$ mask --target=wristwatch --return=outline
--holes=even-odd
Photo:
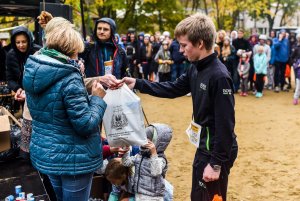
[[[212,167],[214,171],[218,172],[221,171],[221,166],[219,165],[213,165]]]

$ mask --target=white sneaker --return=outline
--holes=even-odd
[[[189,93],[185,95],[189,97],[190,95],[191,97],[191,93]]]

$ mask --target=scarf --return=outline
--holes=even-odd
[[[75,67],[80,68],[76,60],[72,59],[69,57],[54,49],[49,49],[46,47],[44,48],[43,48],[39,50],[40,54],[48,56],[57,60],[65,64],[70,64]]]

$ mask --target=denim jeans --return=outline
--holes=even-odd
[[[171,81],[174,81],[183,74],[185,69],[184,68],[184,64],[182,63],[174,63],[173,65],[172,63],[171,70]]]
[[[76,175],[70,176],[72,175],[48,175],[56,195],[57,199],[57,201],[86,201],[89,199],[92,181],[93,175],[93,173],[87,173],[89,174]]]

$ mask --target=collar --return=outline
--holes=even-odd
[[[208,67],[210,63],[216,59],[217,57],[217,53],[213,52],[215,53],[213,53],[206,57],[200,60],[193,62],[192,61],[193,65],[195,65],[198,71],[200,71]]]

